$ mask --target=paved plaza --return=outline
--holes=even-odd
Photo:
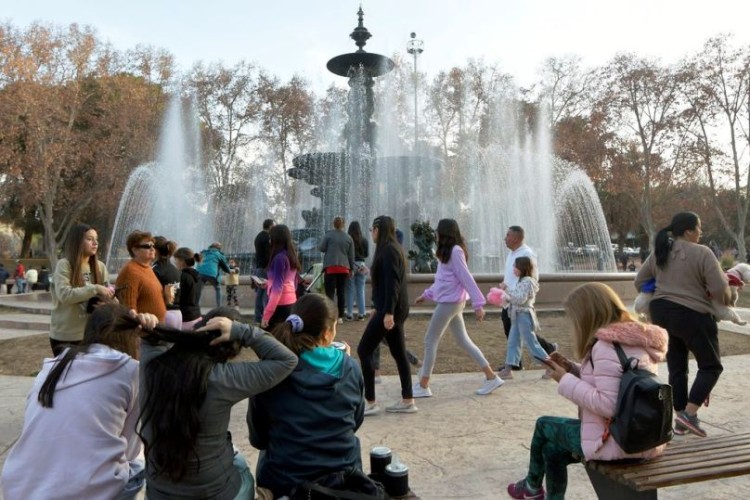
[[[528,455],[528,446],[536,418],[541,415],[576,416],[576,408],[556,393],[555,381],[540,380],[540,370],[519,372],[515,378],[489,396],[476,396],[473,391],[483,382],[477,373],[435,375],[432,382],[433,398],[418,400],[419,412],[411,415],[384,414],[368,417],[359,431],[365,468],[369,470],[368,451],[371,446],[384,444],[393,449],[395,455],[410,468],[410,486],[422,499],[489,499],[506,498],[505,485],[524,476]],[[725,371],[711,398],[711,406],[700,413],[707,431],[711,435],[750,431],[750,422],[747,418],[747,382],[750,378],[750,354],[724,358]],[[4,461],[10,447],[19,434],[23,421],[24,402],[33,378],[2,376],[0,382],[0,464]],[[706,499],[750,498],[750,477],[741,477],[727,480],[706,482],[660,490],[660,498],[669,499],[697,498]],[[249,443],[245,417],[247,402],[235,406],[230,427],[235,443],[254,465],[258,455]],[[582,466],[573,464],[570,468],[568,498],[593,499],[595,495]],[[381,403],[390,403],[400,396],[397,376],[386,376],[377,389]],[[700,439],[692,436],[681,436],[678,440]],[[666,367],[661,365],[659,374],[666,375]]]
[[[420,411],[415,414],[382,414],[366,418],[358,433],[362,445],[364,469],[369,472],[369,448],[386,444],[410,470],[409,479],[413,491],[424,499],[487,499],[508,498],[505,489],[508,483],[523,477],[528,461],[528,448],[536,418],[543,415],[577,416],[576,406],[557,394],[555,381],[540,380],[541,370],[516,371],[514,377],[489,396],[476,396],[473,391],[482,384],[482,375],[477,373],[435,374],[431,382],[434,397],[416,400]],[[750,431],[746,400],[750,377],[750,354],[723,358],[724,372],[712,395],[710,407],[702,410],[700,415],[709,436]],[[0,376],[0,467],[22,428],[25,399],[33,381],[31,377]],[[660,489],[659,497],[665,499],[691,498],[710,499],[750,498],[750,478],[745,477]],[[249,444],[245,416],[248,403],[244,402],[234,408],[230,427],[235,445],[244,453],[253,468],[258,454]],[[582,465],[571,465],[569,469],[568,498],[583,499],[596,498]],[[391,403],[401,397],[397,376],[383,376],[383,384],[376,386],[381,407]],[[750,335],[750,325],[740,327],[722,321],[721,328]],[[36,313],[35,318],[40,322],[48,321],[48,315]],[[740,309],[740,315],[750,320],[750,309]],[[689,435],[674,438],[679,441],[700,439]],[[666,381],[666,367],[663,363],[658,370]],[[37,305],[44,311],[48,306],[42,301]],[[20,322],[26,319],[20,314],[14,317]],[[691,374],[696,372],[695,364],[691,362]],[[27,311],[37,306],[25,304]],[[35,334],[39,331],[28,330],[25,334]]]

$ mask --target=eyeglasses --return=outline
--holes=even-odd
[[[155,247],[154,243],[147,243],[143,244],[140,244],[135,246],[136,248],[143,249],[154,249]]]

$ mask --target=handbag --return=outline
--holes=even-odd
[[[290,500],[329,500],[333,499],[354,500],[390,500],[383,485],[367,476],[362,470],[353,467],[327,474],[314,480],[295,487],[290,494]]]

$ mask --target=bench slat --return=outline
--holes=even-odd
[[[709,438],[691,439],[677,443],[673,441],[667,447],[663,455],[652,460],[639,463],[591,462],[586,465],[619,482],[626,484],[637,491],[642,491],[674,485],[750,474],[750,433],[719,436]]]
[[[743,475],[750,473],[750,466],[746,463],[736,464],[730,466],[719,466],[714,468],[700,469],[706,473],[700,476],[695,475],[691,476],[681,473],[661,476],[652,482],[644,483],[631,484],[632,487],[638,491],[648,490],[676,485],[693,483],[711,479],[717,479],[733,477]]]
[[[714,469],[722,465],[746,464],[748,470],[750,473],[750,453],[746,453],[742,455],[727,457],[718,457],[699,462],[685,463],[658,469],[636,469],[621,475],[625,480],[638,482],[643,481],[651,481],[651,478],[656,478],[662,475],[681,473],[698,477],[702,477],[710,475],[704,471],[708,468]]]
[[[750,443],[740,448],[719,452],[697,454],[679,455],[664,459],[656,460],[637,465],[633,467],[621,469],[621,472],[626,475],[635,472],[645,472],[656,473],[663,469],[669,469],[673,470],[677,467],[687,466],[694,467],[713,460],[720,459],[726,459],[745,460],[750,459]]]

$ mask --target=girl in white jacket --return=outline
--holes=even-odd
[[[138,414],[138,374],[137,347],[139,340],[139,328],[133,326],[133,321],[124,321],[129,314],[127,308],[114,304],[98,306],[87,320],[82,343],[68,348],[55,358],[45,360],[28,397],[22,433],[7,458],[2,473],[2,492],[6,499],[38,498],[79,499],[133,498],[144,485],[144,461],[138,458],[142,448],[141,441],[135,431]],[[155,322],[153,315],[138,315],[139,322],[150,318]]]
[[[498,374],[501,379],[513,379],[511,367],[520,365],[522,344],[525,344],[530,354],[538,359],[547,359],[548,355],[537,339],[536,332],[540,329],[534,306],[536,294],[540,287],[534,276],[533,261],[528,257],[519,257],[514,261],[513,272],[519,279],[514,287],[508,288],[503,282],[499,286],[508,293],[509,309],[509,316],[511,320],[511,328],[508,338],[505,367]]]

